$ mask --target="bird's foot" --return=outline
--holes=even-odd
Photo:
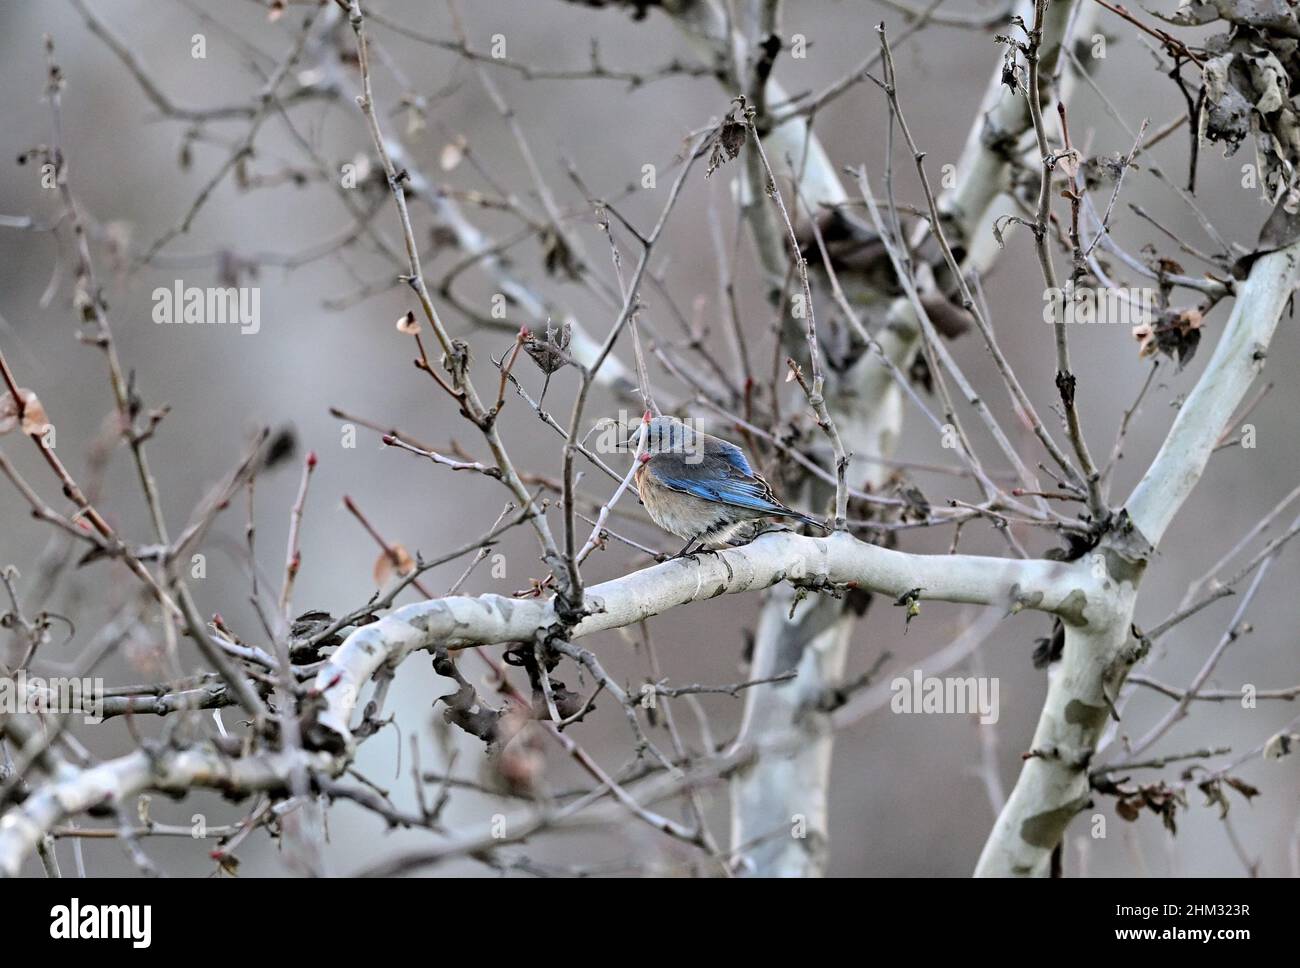
[[[718,554],[720,550],[704,547],[702,543],[698,547],[694,547],[702,540],[698,538],[693,538],[686,546],[669,560],[688,559],[698,564],[701,555],[710,554]]]
[[[692,552],[680,551],[672,555],[664,554],[658,555],[658,561],[662,563],[690,559],[697,560],[697,552]]]
[[[678,552],[666,560],[677,560],[687,558],[698,561],[697,552],[691,550],[695,546],[698,540],[697,538],[693,538]]]
[[[689,552],[684,551],[672,556],[671,560],[688,560],[696,564],[700,563],[701,556],[709,554],[716,554],[716,550],[702,548],[698,548]]]

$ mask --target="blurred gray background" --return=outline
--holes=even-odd
[[[342,612],[370,597],[376,546],[340,504],[350,494],[385,536],[429,557],[482,535],[505,506],[505,490],[382,446],[367,430],[346,450],[331,405],[396,426],[442,447],[452,437],[478,456],[479,438],[411,362],[411,346],[392,324],[414,302],[393,289],[336,312],[323,306],[397,270],[354,248],[291,270],[261,267],[261,332],[153,324],[150,295],[155,286],[219,284],[212,253],[295,255],[343,232],[351,220],[328,186],[285,184],[243,192],[227,177],[187,233],[165,248],[162,268],[117,272],[102,241],[95,249],[120,350],[148,404],[173,407],[150,449],[173,531],[234,461],[255,426],[291,424],[320,459],[308,501],[296,606]],[[42,35],[52,35],[65,76],[63,142],[73,188],[98,229],[141,250],[179,220],[229,149],[199,142],[188,171],[177,163],[185,124],[161,118],[128,72],[65,2],[0,2],[0,215],[52,218],[58,206],[16,156],[50,136]],[[894,716],[885,708],[838,737],[832,790],[832,874],[967,875],[994,818],[979,772],[981,726],[963,716]],[[660,165],[659,188],[626,197],[620,210],[644,228],[658,215],[670,179],[662,174],[687,135],[729,107],[714,79],[677,77],[633,89],[612,80],[532,81],[491,66],[562,206],[585,202],[564,171],[567,159],[594,193],[613,195],[639,179],[643,163]],[[1137,622],[1151,626],[1173,610],[1187,587],[1300,480],[1295,420],[1300,342],[1291,318],[1280,326],[1264,377],[1276,385],[1251,416],[1259,446],[1218,453],[1146,578]],[[0,228],[0,340],[22,384],[36,389],[58,430],[58,451],[76,474],[112,403],[100,352],[77,343],[66,267],[47,306],[40,305],[59,254],[51,234]],[[221,29],[170,0],[89,0],[177,104],[203,106],[251,99],[262,83],[227,27],[278,61],[306,9],[296,4],[276,23],[257,2],[204,4]],[[459,134],[494,178],[537,205],[518,149],[471,68],[457,57],[373,25],[373,37],[404,77],[377,66],[375,88],[390,133],[406,127],[395,100],[408,87],[429,99],[426,128],[406,138],[411,157],[428,175],[457,188],[490,189],[468,163],[443,173],[438,155]],[[585,67],[593,37],[608,67],[651,70],[677,57],[696,62],[679,31],[653,11],[645,22],[552,0],[492,0],[465,4],[465,28],[477,49],[505,34],[510,58],[545,68]],[[899,46],[900,98],[932,172],[956,160],[1000,51],[988,33],[936,27]],[[1148,814],[1128,825],[1103,801],[1109,836],[1091,841],[1082,819],[1070,829],[1066,871],[1116,875],[1241,875],[1243,866],[1216,814],[1194,788],[1174,839]],[[651,624],[664,672],[674,683],[734,683],[760,599],[753,595],[687,606]],[[999,337],[1042,413],[1052,406],[1053,349],[1028,233],[1015,233],[985,286]],[[829,84],[874,50],[879,19],[898,31],[903,18],[867,1],[804,0],[786,5],[785,31],[808,36],[807,59],[780,58],[777,75],[793,93]],[[728,234],[734,222],[727,168],[707,181],[695,170],[655,260],[677,304],[689,312],[698,296],[712,334],[722,333],[708,207],[719,205]],[[1288,549],[1269,574],[1245,634],[1221,664],[1210,686],[1278,688],[1299,682],[1295,549]],[[1005,620],[983,650],[984,673],[1000,677],[1002,717],[995,729],[997,772],[1009,790],[1031,736],[1046,682],[1028,657],[1047,620],[1030,613]],[[1127,328],[1094,326],[1071,332],[1081,407],[1094,451],[1105,453],[1148,368]],[[432,699],[449,688],[418,654],[401,666],[389,703],[401,723],[365,744],[357,768],[411,806],[409,735],[419,734],[426,769],[438,766]],[[1250,762],[1238,774],[1264,791],[1252,804],[1234,797],[1230,816],[1245,852],[1268,875],[1296,874],[1298,761]],[[851,674],[867,668],[884,649],[895,654],[883,675],[907,674],[971,623],[976,612],[930,603],[903,638],[902,612],[878,600],[857,629]],[[1100,27],[1112,38],[1095,76],[1131,124],[1162,125],[1184,108],[1181,97],[1122,23],[1103,13]],[[643,872],[679,872],[681,851],[633,823],[604,834],[542,840],[515,851],[548,863],[635,863]],[[876,87],[864,82],[821,113],[816,127],[834,161],[883,175],[885,103]],[[193,584],[202,609],[257,637],[242,555],[243,502],[221,518],[208,547],[208,578]],[[1284,701],[1244,711],[1235,704],[1199,704],[1158,750],[1176,753],[1216,744],[1246,751],[1296,715]],[[1209,318],[1200,354],[1184,373],[1163,365],[1117,470],[1116,497],[1133,485],[1213,346],[1228,307]],[[1241,182],[1250,146],[1226,160],[1214,146],[1202,151],[1197,200],[1226,237],[1250,246],[1268,210]],[[345,804],[330,813],[328,867],[342,874],[429,838],[425,833],[386,833],[380,820]],[[78,636],[48,656],[66,662],[125,593],[129,577],[102,562],[73,573],[51,606],[75,617]],[[1225,628],[1234,605],[1228,598],[1167,636],[1153,675],[1185,686]],[[298,462],[259,480],[256,519],[262,567],[278,586]],[[352,105],[296,106],[293,116],[334,168],[370,148],[361,117]],[[554,477],[560,473],[560,440],[514,399],[507,407],[506,440],[523,468]],[[0,489],[0,563],[31,570],[48,537],[6,482]],[[546,277],[533,242],[512,252],[518,274],[577,312],[592,333],[604,335],[614,317],[582,288]],[[463,591],[511,593],[542,574],[532,535],[519,528],[504,540],[505,578],[480,565]],[[1138,202],[1193,246],[1209,246],[1191,213],[1143,167],[1129,176],[1124,199]],[[143,540],[150,529],[128,459],[116,454],[101,503],[115,525]],[[1094,152],[1127,152],[1132,143],[1084,88],[1071,105],[1071,132]],[[622,713],[609,702],[572,734],[614,769],[631,748]],[[634,684],[649,673],[633,636],[609,633],[587,641],[614,673]],[[770,359],[769,321],[746,244],[738,277],[758,359]],[[977,338],[967,335],[953,350],[997,413],[1009,418],[1005,395]],[[387,0],[369,6],[424,33],[453,37],[445,6]],[[184,824],[198,811],[217,824],[238,819],[240,807],[204,795],[179,804],[155,797],[154,819]],[[270,175],[301,156],[275,117],[259,133],[251,171]],[[206,852],[185,840],[146,840],[146,849],[172,874],[210,874]],[[157,670],[150,628],[105,667],[109,682],[138,681]],[[951,456],[912,412],[899,456],[941,463]],[[513,806],[458,793],[446,816],[452,827],[479,824]],[[243,875],[285,872],[276,847],[259,834],[238,850]],[[591,263],[612,282],[607,243],[588,210],[571,224]],[[1152,241],[1178,254],[1120,203],[1114,235],[1131,252]],[[645,563],[617,545],[587,565],[589,581],[613,577]],[[134,744],[121,722],[80,735],[97,755],[119,755]],[[87,842],[84,860],[94,874],[132,871],[116,844]],[[1139,736],[1168,706],[1147,692],[1128,705],[1124,733]],[[739,719],[740,699],[703,696],[716,738],[730,737]],[[510,341],[508,334],[473,332],[480,382]],[[59,497],[28,450],[9,438],[4,449],[52,502]],[[1186,131],[1158,146],[1154,157],[1178,180],[1186,173]],[[917,477],[931,502],[973,495],[954,477]],[[564,790],[585,779],[551,747],[546,784]],[[984,528],[967,528],[961,550],[1000,554],[1006,547]],[[547,409],[567,415],[575,381],[563,372],[552,381]],[[644,292],[647,318],[666,334],[678,332],[653,286]],[[951,534],[905,533],[905,550],[945,552]],[[486,310],[492,287],[471,270],[457,291]],[[896,165],[900,201],[923,202],[902,152]],[[486,231],[503,236],[518,225],[500,212],[469,212]],[[458,774],[474,777],[481,747],[459,736]],[[247,134],[246,120],[206,125],[205,132],[230,144]],[[426,585],[443,591],[463,572],[464,559],[428,574]],[[627,533],[668,551],[676,544],[648,525],[626,524]],[[726,833],[725,789],[709,798],[716,832]],[[618,407],[601,391],[587,411],[593,419]],[[396,217],[388,205],[375,223],[396,240]],[[191,35],[206,34],[207,59],[191,58]],[[1035,554],[1051,546],[1043,533],[1022,536]],[[678,708],[690,742],[699,742],[692,716]],[[469,863],[439,870],[476,874],[488,869]],[[433,260],[433,279],[459,256]],[[447,311],[456,332],[469,333],[467,321]]]

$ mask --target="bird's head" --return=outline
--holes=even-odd
[[[703,455],[706,445],[707,435],[693,425],[670,416],[658,416],[637,426],[628,437],[627,446],[629,450],[636,451],[643,429],[646,436],[642,449],[645,454],[652,456],[660,454]]]

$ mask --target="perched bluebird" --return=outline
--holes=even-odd
[[[748,521],[768,517],[791,517],[825,531],[827,526],[778,502],[769,484],[753,470],[741,448],[684,424],[675,418],[661,415],[644,426],[647,439],[634,476],[642,503],[656,524],[675,535],[689,540],[678,556],[685,555],[696,542],[722,543]],[[629,439],[629,446],[636,446],[640,429]]]

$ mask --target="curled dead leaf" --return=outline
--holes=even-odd
[[[1058,157],[1057,163],[1068,178],[1073,179],[1078,172],[1082,161],[1080,153],[1075,149],[1072,148],[1064,152]]]
[[[1199,345],[1204,315],[1196,306],[1164,310],[1153,323],[1144,323],[1134,328],[1133,334],[1139,345],[1139,356],[1148,358],[1159,352],[1175,360],[1180,368],[1190,361]]]
[[[1139,344],[1139,355],[1144,358],[1151,356],[1157,351],[1154,335],[1154,327],[1149,324],[1142,324],[1134,328],[1133,335]]]
[[[709,154],[705,175],[709,176],[720,167],[737,157],[746,140],[748,132],[748,126],[743,119],[729,115],[708,137],[700,150]]]
[[[12,392],[6,392],[0,399],[0,435],[6,434],[17,428],[27,435],[44,433],[49,424],[46,413],[35,393],[29,389],[18,388],[22,406],[16,401]]]
[[[568,351],[572,335],[572,322],[566,321],[557,329],[548,318],[544,337],[539,337],[531,332],[524,338],[523,347],[530,357],[545,374],[550,375],[569,363]]]
[[[373,577],[376,585],[381,587],[388,583],[394,576],[405,576],[415,569],[415,561],[401,544],[394,544],[391,549],[381,553],[376,560],[373,571]]]

